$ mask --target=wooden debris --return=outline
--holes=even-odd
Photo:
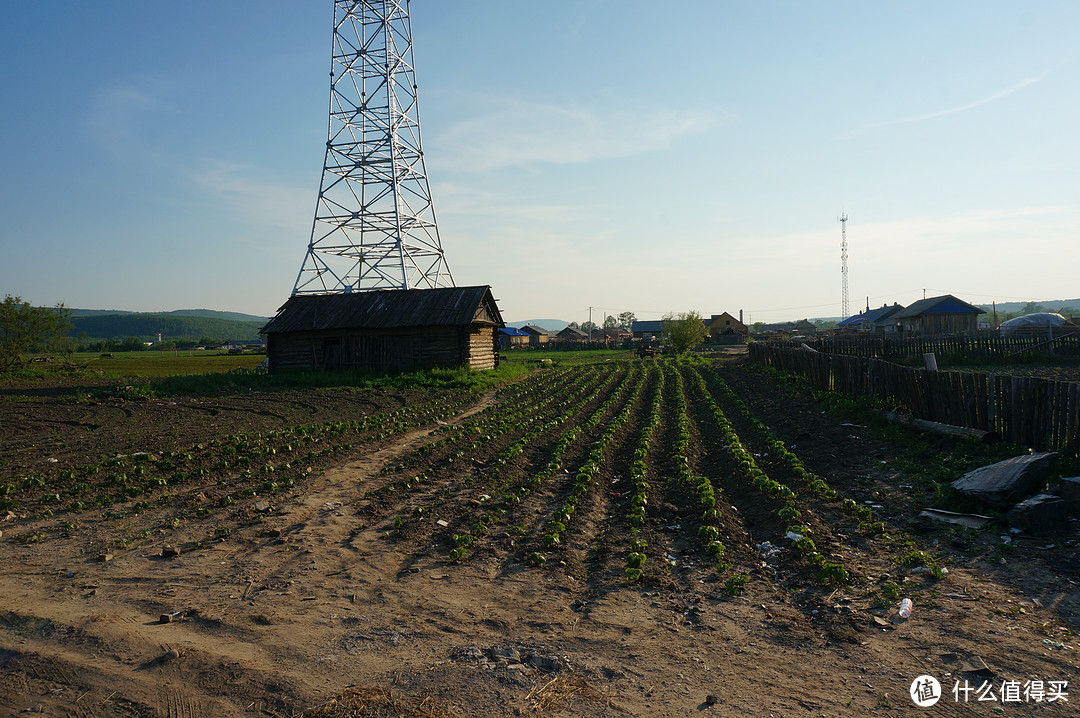
[[[888,421],[906,426],[917,430],[934,433],[971,439],[984,443],[993,443],[1000,440],[1000,435],[996,432],[966,427],[957,426],[921,419],[914,418],[892,412],[883,412],[882,416]]]

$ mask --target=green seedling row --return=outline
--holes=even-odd
[[[721,439],[736,467],[736,472],[741,475],[760,491],[770,498],[784,501],[784,505],[775,512],[782,521],[785,516],[799,516],[798,497],[789,487],[772,479],[758,465],[753,455],[740,440],[730,422],[709,391],[699,371],[692,368],[688,377],[712,417],[719,432]],[[848,583],[851,574],[839,563],[827,563],[808,534],[807,527],[800,525],[789,525],[787,531],[801,535],[793,545],[806,559],[819,567],[822,580],[833,583]]]
[[[597,395],[603,395],[618,378],[619,381],[610,395],[602,404],[583,424],[574,427],[563,433],[557,441],[545,469],[529,479],[514,492],[504,494],[501,502],[502,516],[509,506],[530,495],[532,491],[541,486],[562,467],[563,458],[566,452],[577,444],[577,439],[583,429],[594,427],[628,386],[629,374],[621,372],[608,372],[604,381],[596,390],[580,396],[578,401],[569,408],[566,415],[568,418],[577,414]],[[529,563],[536,566],[543,565],[545,558],[540,552],[533,552],[528,559]],[[451,552],[454,560],[460,561],[465,555],[465,551],[457,551],[458,546]]]

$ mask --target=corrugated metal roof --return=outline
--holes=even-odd
[[[294,295],[279,309],[277,315],[259,331],[264,334],[331,329],[370,329],[491,323],[500,326],[504,323],[488,286],[481,286],[426,289],[384,290],[318,295]],[[477,318],[485,306],[495,321]]]

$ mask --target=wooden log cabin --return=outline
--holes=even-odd
[[[464,366],[480,370],[496,367],[498,344],[497,331],[504,323],[489,286],[427,289],[381,290],[320,295],[293,295],[260,331],[267,339],[269,372],[301,370],[356,370],[395,371]]]
[[[951,295],[944,295],[920,300],[891,315],[891,319],[895,320],[902,335],[906,337],[971,334],[977,330],[977,316],[986,312]]]

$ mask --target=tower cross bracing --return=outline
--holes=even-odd
[[[848,246],[846,238],[846,223],[848,219],[845,211],[839,218],[842,233],[841,248],[842,272],[842,319],[846,319],[850,316],[849,303],[848,262]]]
[[[336,0],[334,14],[328,135],[322,176],[308,249],[292,294],[318,294],[366,290],[453,287],[454,283],[442,250],[422,149],[408,0]]]

